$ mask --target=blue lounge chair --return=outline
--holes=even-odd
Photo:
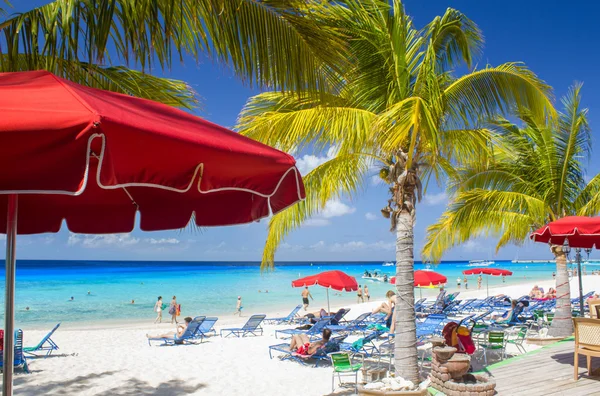
[[[335,332],[347,332],[364,331],[369,323],[368,320],[372,313],[367,312],[360,315],[358,317],[344,325],[339,325],[327,324],[327,328]]]
[[[46,357],[50,355],[54,350],[58,350],[59,348],[55,342],[50,338],[53,334],[58,328],[61,324],[59,322],[36,346],[32,347],[24,347],[23,352],[34,356],[38,356],[38,353],[45,353]]]
[[[296,318],[296,316],[302,307],[302,305],[297,305],[286,317],[274,318],[266,318],[264,321],[265,324],[273,324],[277,325],[282,324],[288,324],[293,322]]]
[[[374,331],[368,335],[358,340],[353,343],[348,343],[342,342],[340,345],[340,350],[350,352],[353,354],[361,354],[368,358],[369,357],[376,356],[379,354],[379,350],[374,342],[383,333],[378,331]]]
[[[269,353],[270,359],[273,359],[273,352],[279,352],[281,360],[294,360],[304,365],[306,365],[310,360],[315,362],[315,367],[317,367],[320,361],[328,361],[329,359],[328,353],[339,351],[341,343],[347,336],[339,336],[335,337],[332,337],[325,347],[320,349],[313,355],[302,355],[290,350],[290,346],[289,343],[285,343],[269,346]]]
[[[151,341],[162,341],[162,345],[180,345],[186,343],[190,343],[194,344],[196,339],[198,339],[197,331],[205,318],[204,316],[200,316],[194,318],[187,327],[183,334],[180,336],[175,335],[174,337],[154,337],[148,338],[148,342],[151,347]],[[200,336],[201,342],[202,340],[202,336]]]
[[[430,314],[423,322],[417,323],[416,329],[417,341],[422,340],[427,337],[435,334],[440,331],[443,327],[443,323],[446,321],[447,317],[445,314]]]
[[[29,374],[29,371],[25,355],[23,351],[23,333],[21,329],[17,329],[14,333],[14,368],[22,367],[25,372]],[[0,368],[3,368],[3,355],[4,354],[0,353]]]
[[[276,330],[275,334],[277,339],[279,334],[284,334],[290,336],[290,337],[296,334],[306,334],[310,338],[314,337],[318,337],[321,335],[322,331],[330,322],[330,318],[324,318],[315,323],[309,330],[292,329]]]
[[[197,331],[196,335],[201,335],[202,337],[206,337],[210,335],[216,336],[217,334],[215,329],[214,328],[215,323],[218,321],[218,317],[206,317],[201,323],[201,324]]]
[[[253,335],[255,336],[264,334],[261,325],[266,317],[263,313],[259,315],[252,315],[244,325],[243,327],[239,328],[231,328],[221,329],[220,334],[222,338],[225,331],[225,337],[233,335],[237,337],[244,337],[248,335]]]

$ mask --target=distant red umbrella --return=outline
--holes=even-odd
[[[327,288],[328,311],[330,310],[329,297],[328,292],[329,288],[340,291],[354,291],[358,290],[358,284],[355,278],[341,271],[335,270],[327,271],[292,281],[292,287],[301,287],[317,285]]]
[[[126,95],[85,87],[57,77],[46,71],[0,73],[0,170],[0,206],[8,209],[0,212],[0,233],[6,233],[6,305],[3,359],[3,394],[12,395],[15,260],[16,235],[58,232],[64,221],[71,232],[100,234],[131,232],[139,211],[140,228],[147,231],[183,228],[193,220],[197,226],[231,225],[254,222],[280,211],[304,198],[304,188],[293,157],[185,112],[162,104]]]
[[[540,228],[531,234],[530,238],[536,242],[549,243],[553,245],[567,245],[569,248],[600,249],[600,217],[571,216],[567,216],[552,222]],[[579,294],[580,312],[584,313],[583,289],[581,271],[581,255],[579,250],[576,255],[579,277]],[[565,284],[559,284],[556,289],[558,289]],[[557,297],[560,298],[564,297],[564,294]]]
[[[441,285],[447,283],[447,277],[439,273],[432,271],[418,270],[414,272],[414,287],[418,287],[421,294],[421,288],[426,287],[431,287]],[[396,283],[396,277],[392,277],[390,280],[391,285]]]
[[[502,269],[494,268],[483,267],[481,268],[474,268],[463,271],[463,275],[480,275],[482,274],[494,276],[511,276],[513,273],[510,271]],[[487,294],[489,297],[489,280],[486,276],[486,288]]]

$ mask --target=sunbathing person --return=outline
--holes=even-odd
[[[378,307],[371,312],[374,314],[380,312],[386,313],[385,321],[386,319],[386,325],[390,330],[391,333],[393,333],[395,328],[395,321],[394,314],[396,302],[396,296],[394,292],[390,290],[386,293],[386,297],[388,301],[383,303]]]
[[[492,316],[491,320],[495,323],[505,323],[509,322],[513,315],[512,315],[514,311],[517,306],[517,300],[512,300],[511,305],[511,310],[505,312],[501,314],[495,315]]]
[[[311,343],[308,336],[305,334],[294,334],[290,343],[290,351],[294,351],[299,354],[306,356],[310,356],[317,352],[318,349],[325,346],[325,345],[329,340],[331,336],[331,329],[324,329],[322,333],[322,340],[316,341]]]
[[[186,317],[183,323],[179,323],[177,326],[177,331],[154,336],[153,336],[146,334],[147,338],[165,338],[174,339],[177,337],[181,337],[187,329],[188,325],[192,322],[192,318],[190,317]]]

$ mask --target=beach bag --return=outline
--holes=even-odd
[[[178,304],[176,310],[176,316],[180,316],[181,312],[181,304]],[[241,306],[240,309],[241,311]]]
[[[174,315],[176,312],[176,307],[175,305],[171,305],[168,312],[170,315]]]

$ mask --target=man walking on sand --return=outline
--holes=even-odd
[[[357,303],[361,303],[362,301],[364,304],[364,300],[363,293],[361,285],[358,286],[357,295]]]
[[[309,291],[307,285],[301,294],[304,307],[305,312],[306,311],[309,305],[309,296],[311,300],[314,300],[310,292]]]
[[[242,300],[241,296],[238,296],[236,307],[236,312],[235,310],[234,315],[239,315],[241,318],[241,312],[243,308],[242,304]]]
[[[369,292],[368,287],[369,286],[365,285],[364,290],[364,294],[367,299],[367,302],[371,301],[370,300],[370,296]]]

